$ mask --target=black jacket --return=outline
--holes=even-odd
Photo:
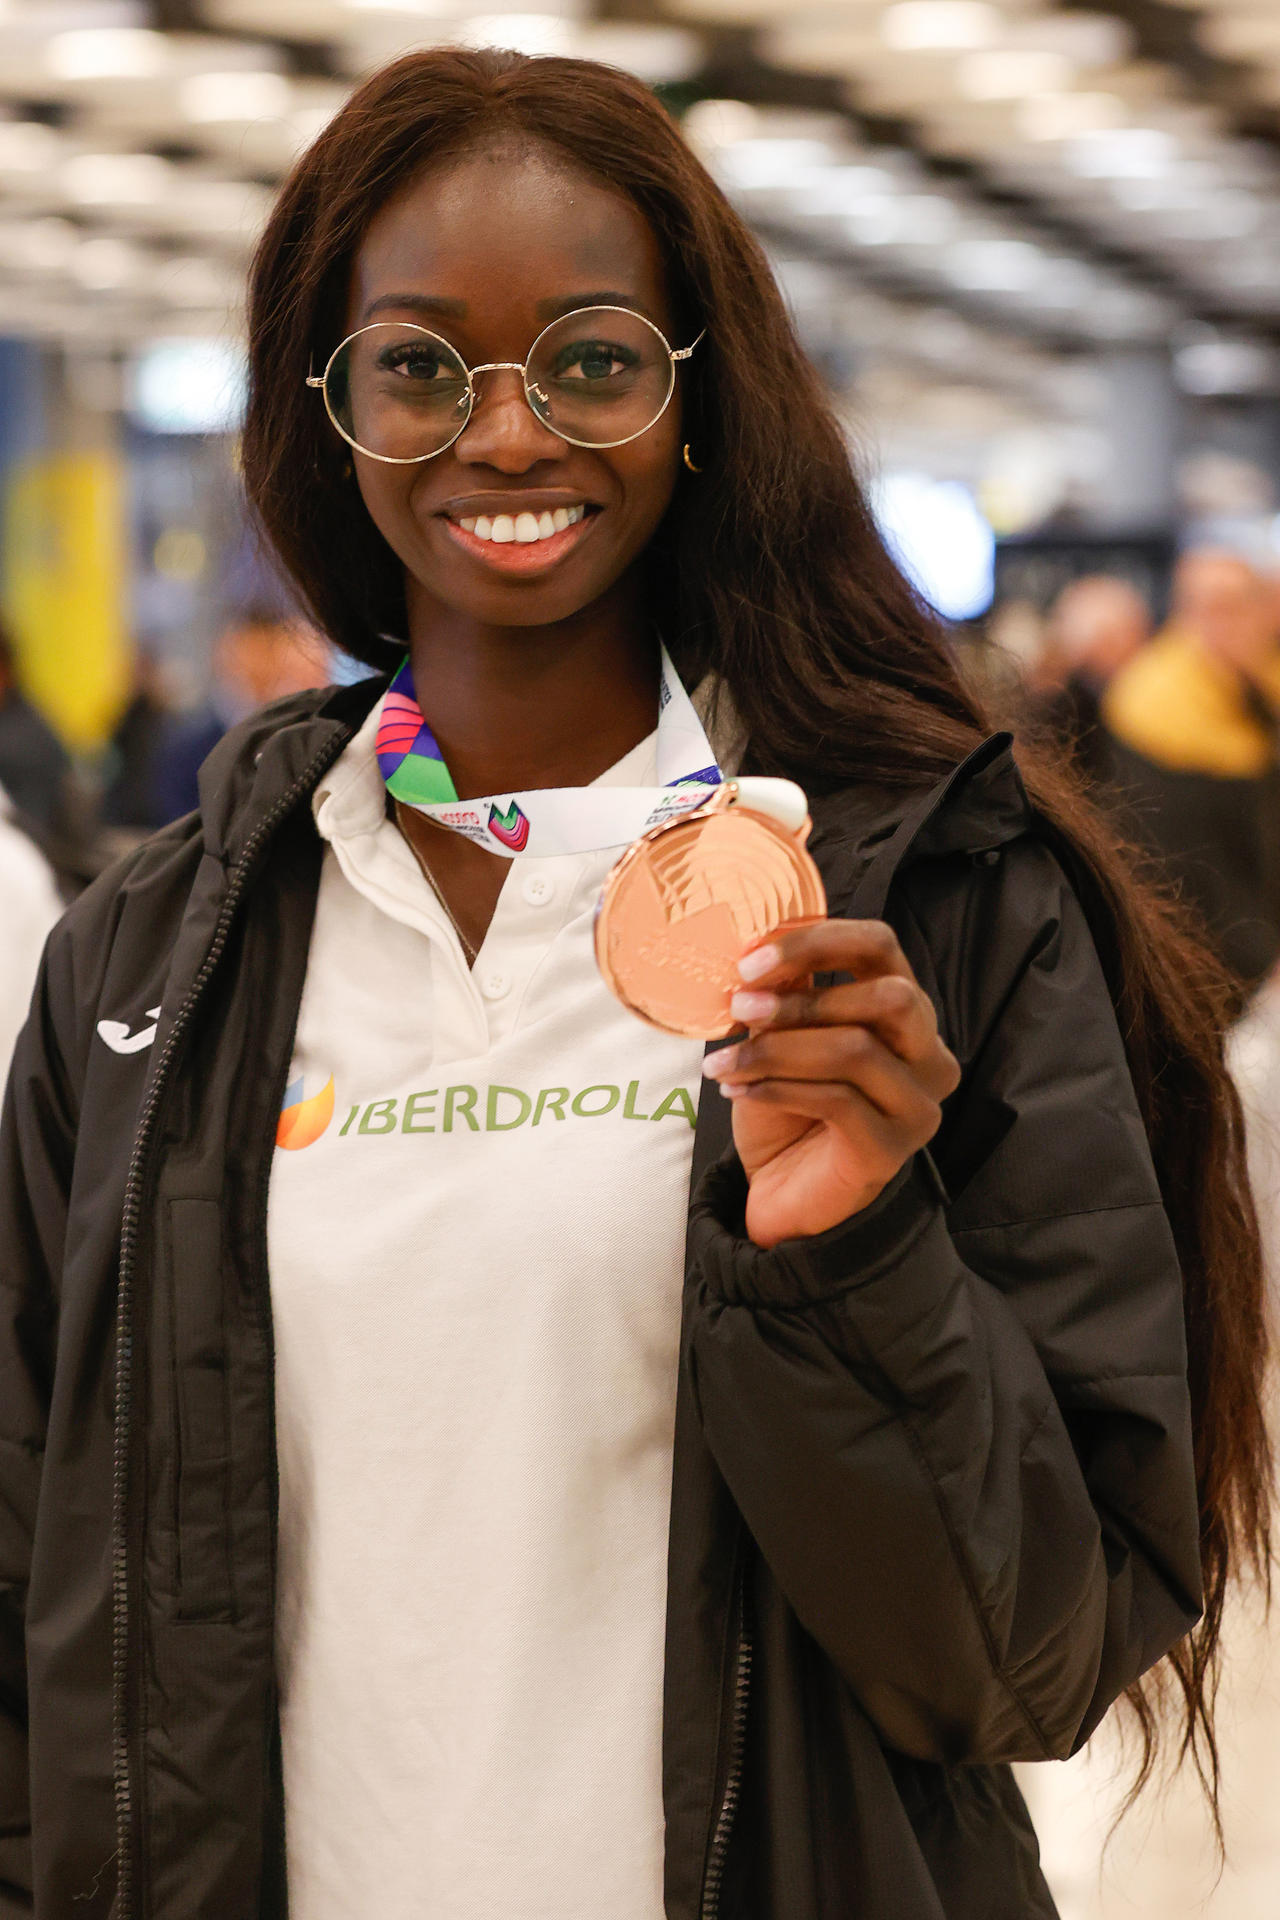
[[[1208,940],[1236,981],[1240,1003],[1264,981],[1280,954],[1280,763],[1258,776],[1234,777],[1162,766],[1119,740],[1109,742],[1111,781],[1108,803],[1124,836],[1150,851],[1159,872],[1198,915]]]
[[[868,1210],[821,1236],[760,1251],[743,1236],[744,1176],[729,1147],[727,1102],[704,1099],[696,1139],[672,1497],[664,1750],[668,1920],[1021,1920],[1054,1912],[1008,1761],[1068,1755],[1122,1690],[1192,1625],[1199,1608],[1198,1539],[1179,1274],[1098,956],[1077,898],[1030,812],[1004,737],[995,738],[925,802],[848,791],[819,804],[813,846],[835,913],[888,912],[965,1072],[935,1143]],[[162,831],[92,886],[53,934],[7,1097],[0,1160],[0,1912],[52,1920],[273,1920],[285,1912],[279,1749],[272,1660],[275,1508],[271,1326],[264,1207],[322,857],[306,800],[379,691],[377,685],[286,701],[228,736],[205,767],[203,812]]]

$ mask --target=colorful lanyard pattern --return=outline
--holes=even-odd
[[[525,854],[543,857],[625,846],[654,824],[702,803],[723,777],[700,722],[664,647],[661,652],[657,753],[659,786],[640,788],[595,785],[491,795],[460,801],[439,746],[416,698],[409,659],[405,658],[384,698],[376,739],[377,761],[392,797],[492,851],[512,857]]]

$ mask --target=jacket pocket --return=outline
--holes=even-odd
[[[203,1621],[234,1618],[230,1557],[230,1461],[228,1392],[220,1206],[216,1201],[176,1197],[168,1202],[169,1262],[177,1436],[176,1494],[178,1618]]]

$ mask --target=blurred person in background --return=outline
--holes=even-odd
[[[199,805],[198,773],[205,759],[229,728],[257,710],[289,694],[323,686],[329,681],[329,660],[324,642],[303,622],[267,605],[249,606],[230,617],[214,645],[212,685],[207,700],[194,711],[163,720],[152,745],[148,825],[160,826],[193,810]]]
[[[68,831],[72,810],[69,799],[71,764],[68,754],[52,728],[21,690],[15,648],[8,634],[0,626],[0,779],[13,805],[46,828],[60,834]]]
[[[0,1088],[6,1079],[14,1042],[26,1016],[45,938],[65,907],[56,876],[32,832],[23,826],[7,794],[0,787]]]
[[[1280,611],[1275,586],[1239,554],[1199,549],[1182,556],[1175,571],[1170,617],[1164,629],[1115,676],[1102,699],[1102,716],[1132,831],[1153,850],[1189,904],[1199,912],[1243,996],[1264,978],[1280,951]]]
[[[155,834],[82,898],[51,940],[0,1129],[1,1572],[27,1603],[0,1610],[0,1876],[40,1916],[334,1920],[424,1913],[459,1920],[1048,1920],[1054,1909],[1009,1762],[1071,1752],[1127,1691],[1155,1738],[1159,1700],[1178,1703],[1177,1739],[1211,1753],[1213,1647],[1230,1578],[1266,1551],[1260,1259],[1219,1033],[1222,987],[1213,960],[1132,874],[1072,785],[1014,753],[962,684],[938,624],[889,554],[761,247],[640,81],[583,61],[435,48],[369,78],[294,168],[259,244],[250,297],[245,486],[323,632],[376,673],[353,687],[295,695],[231,729],[201,771],[201,812]],[[600,816],[639,785],[637,831],[682,779],[713,786],[742,767],[804,784],[831,913],[741,953],[728,1048],[643,1023],[611,994],[594,960],[595,905],[627,834]]]
[[[149,646],[139,646],[134,653],[132,692],[111,737],[104,773],[106,783],[99,814],[104,827],[151,830],[165,823],[165,817],[158,809],[155,792],[157,755],[174,721],[176,702],[164,662]]]
[[[1107,784],[1114,775],[1109,738],[1101,722],[1101,702],[1108,685],[1151,638],[1151,615],[1144,598],[1130,582],[1108,575],[1090,575],[1074,581],[1060,593],[1049,614],[1043,651],[1028,675],[1029,708],[1033,724],[1062,743],[1084,776],[1097,789]]]

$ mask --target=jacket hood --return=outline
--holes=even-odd
[[[846,899],[871,865],[882,870],[885,886],[899,867],[913,860],[951,854],[974,854],[1002,846],[1026,833],[1034,816],[1013,752],[1013,736],[1006,732],[991,735],[942,779],[926,789],[846,788],[813,801],[814,832],[808,845],[823,872],[829,898]],[[864,910],[879,914],[880,904]]]
[[[814,800],[810,849],[824,871],[829,893],[838,898],[866,864],[866,856],[895,843],[894,868],[905,859],[987,850],[1019,837],[1030,825],[1031,809],[1013,753],[1012,735],[1002,732],[989,737],[946,777],[928,790],[849,787]],[[363,722],[388,685],[386,676],[374,676],[341,688],[318,689],[287,697],[232,727],[206,758],[198,775],[205,848],[223,863],[233,864],[258,826],[313,766],[313,786]]]

